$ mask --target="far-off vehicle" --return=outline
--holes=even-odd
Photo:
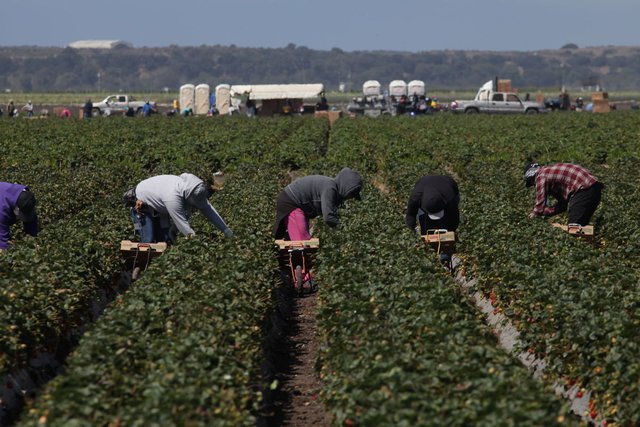
[[[452,101],[449,107],[452,112],[456,113],[475,114],[479,113],[496,114],[535,114],[547,111],[545,105],[537,102],[521,100],[517,94],[512,92],[504,92],[496,91],[494,81],[492,80],[484,84],[479,90],[474,100],[458,100]]]
[[[99,102],[93,104],[93,115],[103,115],[122,114],[131,108],[137,114],[141,114],[146,101],[137,101],[128,95],[118,94],[120,95],[111,95]],[[152,109],[156,109],[156,102],[150,102]]]

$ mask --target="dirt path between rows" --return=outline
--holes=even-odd
[[[291,309],[285,319],[286,323],[285,335],[282,341],[282,345],[275,358],[275,378],[278,383],[277,391],[272,395],[273,415],[267,421],[268,427],[283,426],[299,427],[316,426],[330,426],[330,421],[319,396],[321,385],[315,366],[318,350],[318,343],[316,335],[316,321],[317,293],[303,297],[291,297]]]

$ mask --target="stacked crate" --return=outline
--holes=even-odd
[[[610,113],[610,107],[608,99],[608,92],[592,92],[592,103],[593,107],[592,112],[595,113]]]
[[[500,92],[513,92],[513,90],[511,84],[511,80],[504,80],[500,79],[502,80],[498,80],[497,87],[497,91]]]

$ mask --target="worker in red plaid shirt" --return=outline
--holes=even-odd
[[[541,167],[537,162],[526,165],[524,177],[527,187],[536,186],[536,202],[533,210],[529,215],[530,217],[551,216],[561,213],[568,209],[568,224],[587,225],[601,200],[601,193],[604,186],[586,169],[578,165],[566,163],[559,163]],[[548,202],[549,196],[553,196],[558,202],[554,205],[549,207]]]

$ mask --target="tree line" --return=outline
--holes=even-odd
[[[160,91],[166,88],[173,91],[185,83],[207,83],[213,86],[218,84],[323,83],[328,90],[337,90],[341,85],[347,90],[360,91],[364,81],[374,79],[385,85],[392,80],[424,80],[428,88],[447,89],[475,89],[488,80],[497,76],[511,80],[514,87],[523,88],[600,87],[610,91],[633,90],[640,88],[640,47],[614,47],[581,48],[571,44],[555,50],[520,52],[464,51],[430,51],[418,52],[370,51],[316,50],[290,44],[282,48],[250,48],[220,45],[191,47],[173,46],[154,48],[81,49],[50,47],[0,47],[0,90],[32,92],[103,91]]]

